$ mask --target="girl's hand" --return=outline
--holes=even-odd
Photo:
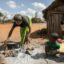
[[[56,40],[60,43],[62,43],[64,41],[60,38],[59,38]]]

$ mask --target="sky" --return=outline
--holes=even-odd
[[[42,10],[46,9],[53,1],[54,0],[0,0],[0,12],[5,13],[3,14],[7,15],[8,18],[10,18],[14,16],[14,14],[20,14],[32,17],[36,16],[35,15],[35,13],[37,13],[37,17],[42,18],[43,14],[42,15]]]

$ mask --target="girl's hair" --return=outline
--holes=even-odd
[[[51,37],[56,39],[59,38],[59,34],[57,33],[51,33]]]

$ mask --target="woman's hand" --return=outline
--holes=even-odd
[[[9,39],[8,37],[4,42],[4,44],[7,44],[7,42]]]

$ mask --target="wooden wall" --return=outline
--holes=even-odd
[[[60,33],[61,33],[61,23],[64,12],[64,6],[60,6],[58,7],[53,10],[49,10],[47,13],[47,24],[48,34],[55,32]]]
[[[48,30],[48,34],[55,32],[57,33],[61,33],[61,22],[63,14],[53,13],[52,13],[48,15],[48,24],[47,22]]]

